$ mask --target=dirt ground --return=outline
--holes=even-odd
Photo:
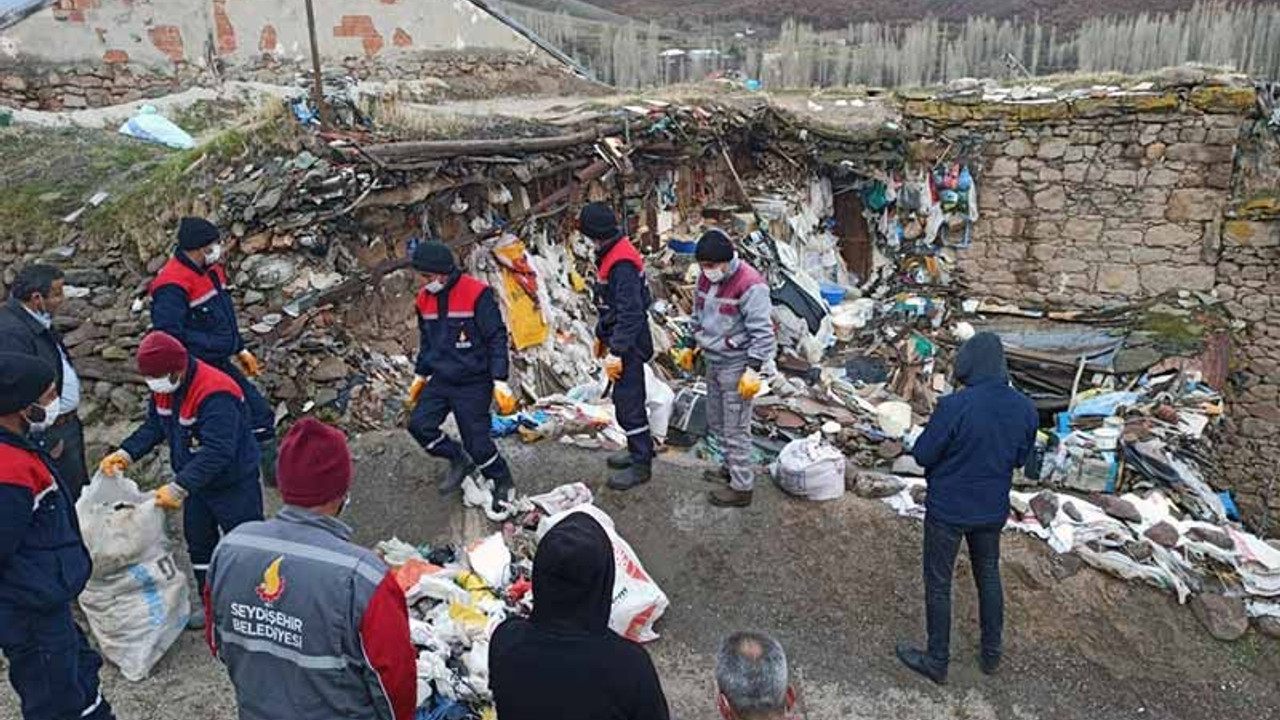
[[[757,628],[774,633],[787,648],[801,700],[799,716],[808,720],[903,718],[938,719],[1054,719],[1166,718],[1216,720],[1280,718],[1280,644],[1254,635],[1230,646],[1211,640],[1188,610],[1155,589],[1119,582],[1053,553],[1039,540],[1007,534],[1004,556],[1008,623],[1008,663],[999,679],[986,678],[976,669],[977,607],[966,559],[960,559],[950,686],[936,689],[901,668],[892,654],[894,642],[922,634],[922,593],[919,569],[920,525],[895,516],[884,504],[851,497],[822,505],[789,500],[766,482],[749,511],[718,510],[705,505],[699,463],[677,454],[661,459],[652,484],[624,496],[603,488],[603,454],[543,443],[504,445],[521,486],[539,492],[572,480],[586,481],[671,599],[671,608],[658,626],[663,638],[648,646],[660,672],[675,718],[715,720],[712,677],[717,643],[734,629]],[[358,541],[369,544],[394,535],[413,543],[468,540],[492,529],[481,515],[437,499],[432,485],[443,467],[423,457],[403,431],[364,435],[355,442],[357,478],[347,519],[355,526]],[[235,703],[224,673],[196,635],[189,632],[145,682],[130,684],[111,668],[104,672],[106,692],[123,720],[232,720]],[[19,717],[10,687],[0,685],[0,720]]]

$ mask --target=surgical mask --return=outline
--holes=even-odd
[[[222,259],[224,252],[224,246],[220,243],[216,243],[209,246],[206,251],[205,260],[206,265],[210,266],[216,264]]]
[[[43,419],[37,422],[28,418],[31,432],[44,432],[51,428],[59,415],[60,407],[60,400],[57,397],[48,404],[41,406],[42,416]]]
[[[155,393],[162,394],[170,394],[176,391],[180,386],[167,376],[158,378],[144,378],[149,389]]]
[[[433,281],[426,284],[425,287],[426,291],[431,294],[437,294],[445,288],[445,283],[440,281]]]
[[[717,269],[703,271],[704,276],[712,283],[719,283],[725,278],[725,271],[722,269],[717,268]]]

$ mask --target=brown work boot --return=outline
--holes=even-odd
[[[708,494],[709,501],[713,506],[730,508],[744,508],[750,506],[752,501],[753,493],[750,491],[743,492],[735,490],[730,487],[726,486],[710,491]]]
[[[718,484],[727,485],[730,480],[730,474],[727,468],[721,467],[710,469],[706,469],[701,476],[702,480],[708,482]]]

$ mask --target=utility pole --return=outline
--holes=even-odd
[[[317,38],[315,16],[313,5],[313,0],[305,0],[313,69],[313,79],[312,98],[318,114],[321,128],[330,127],[330,118],[324,98],[320,56]]]

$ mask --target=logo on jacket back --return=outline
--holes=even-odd
[[[269,565],[264,573],[262,582],[255,588],[258,598],[268,605],[274,604],[282,595],[286,586],[286,581],[280,572],[283,556],[279,556]]]

